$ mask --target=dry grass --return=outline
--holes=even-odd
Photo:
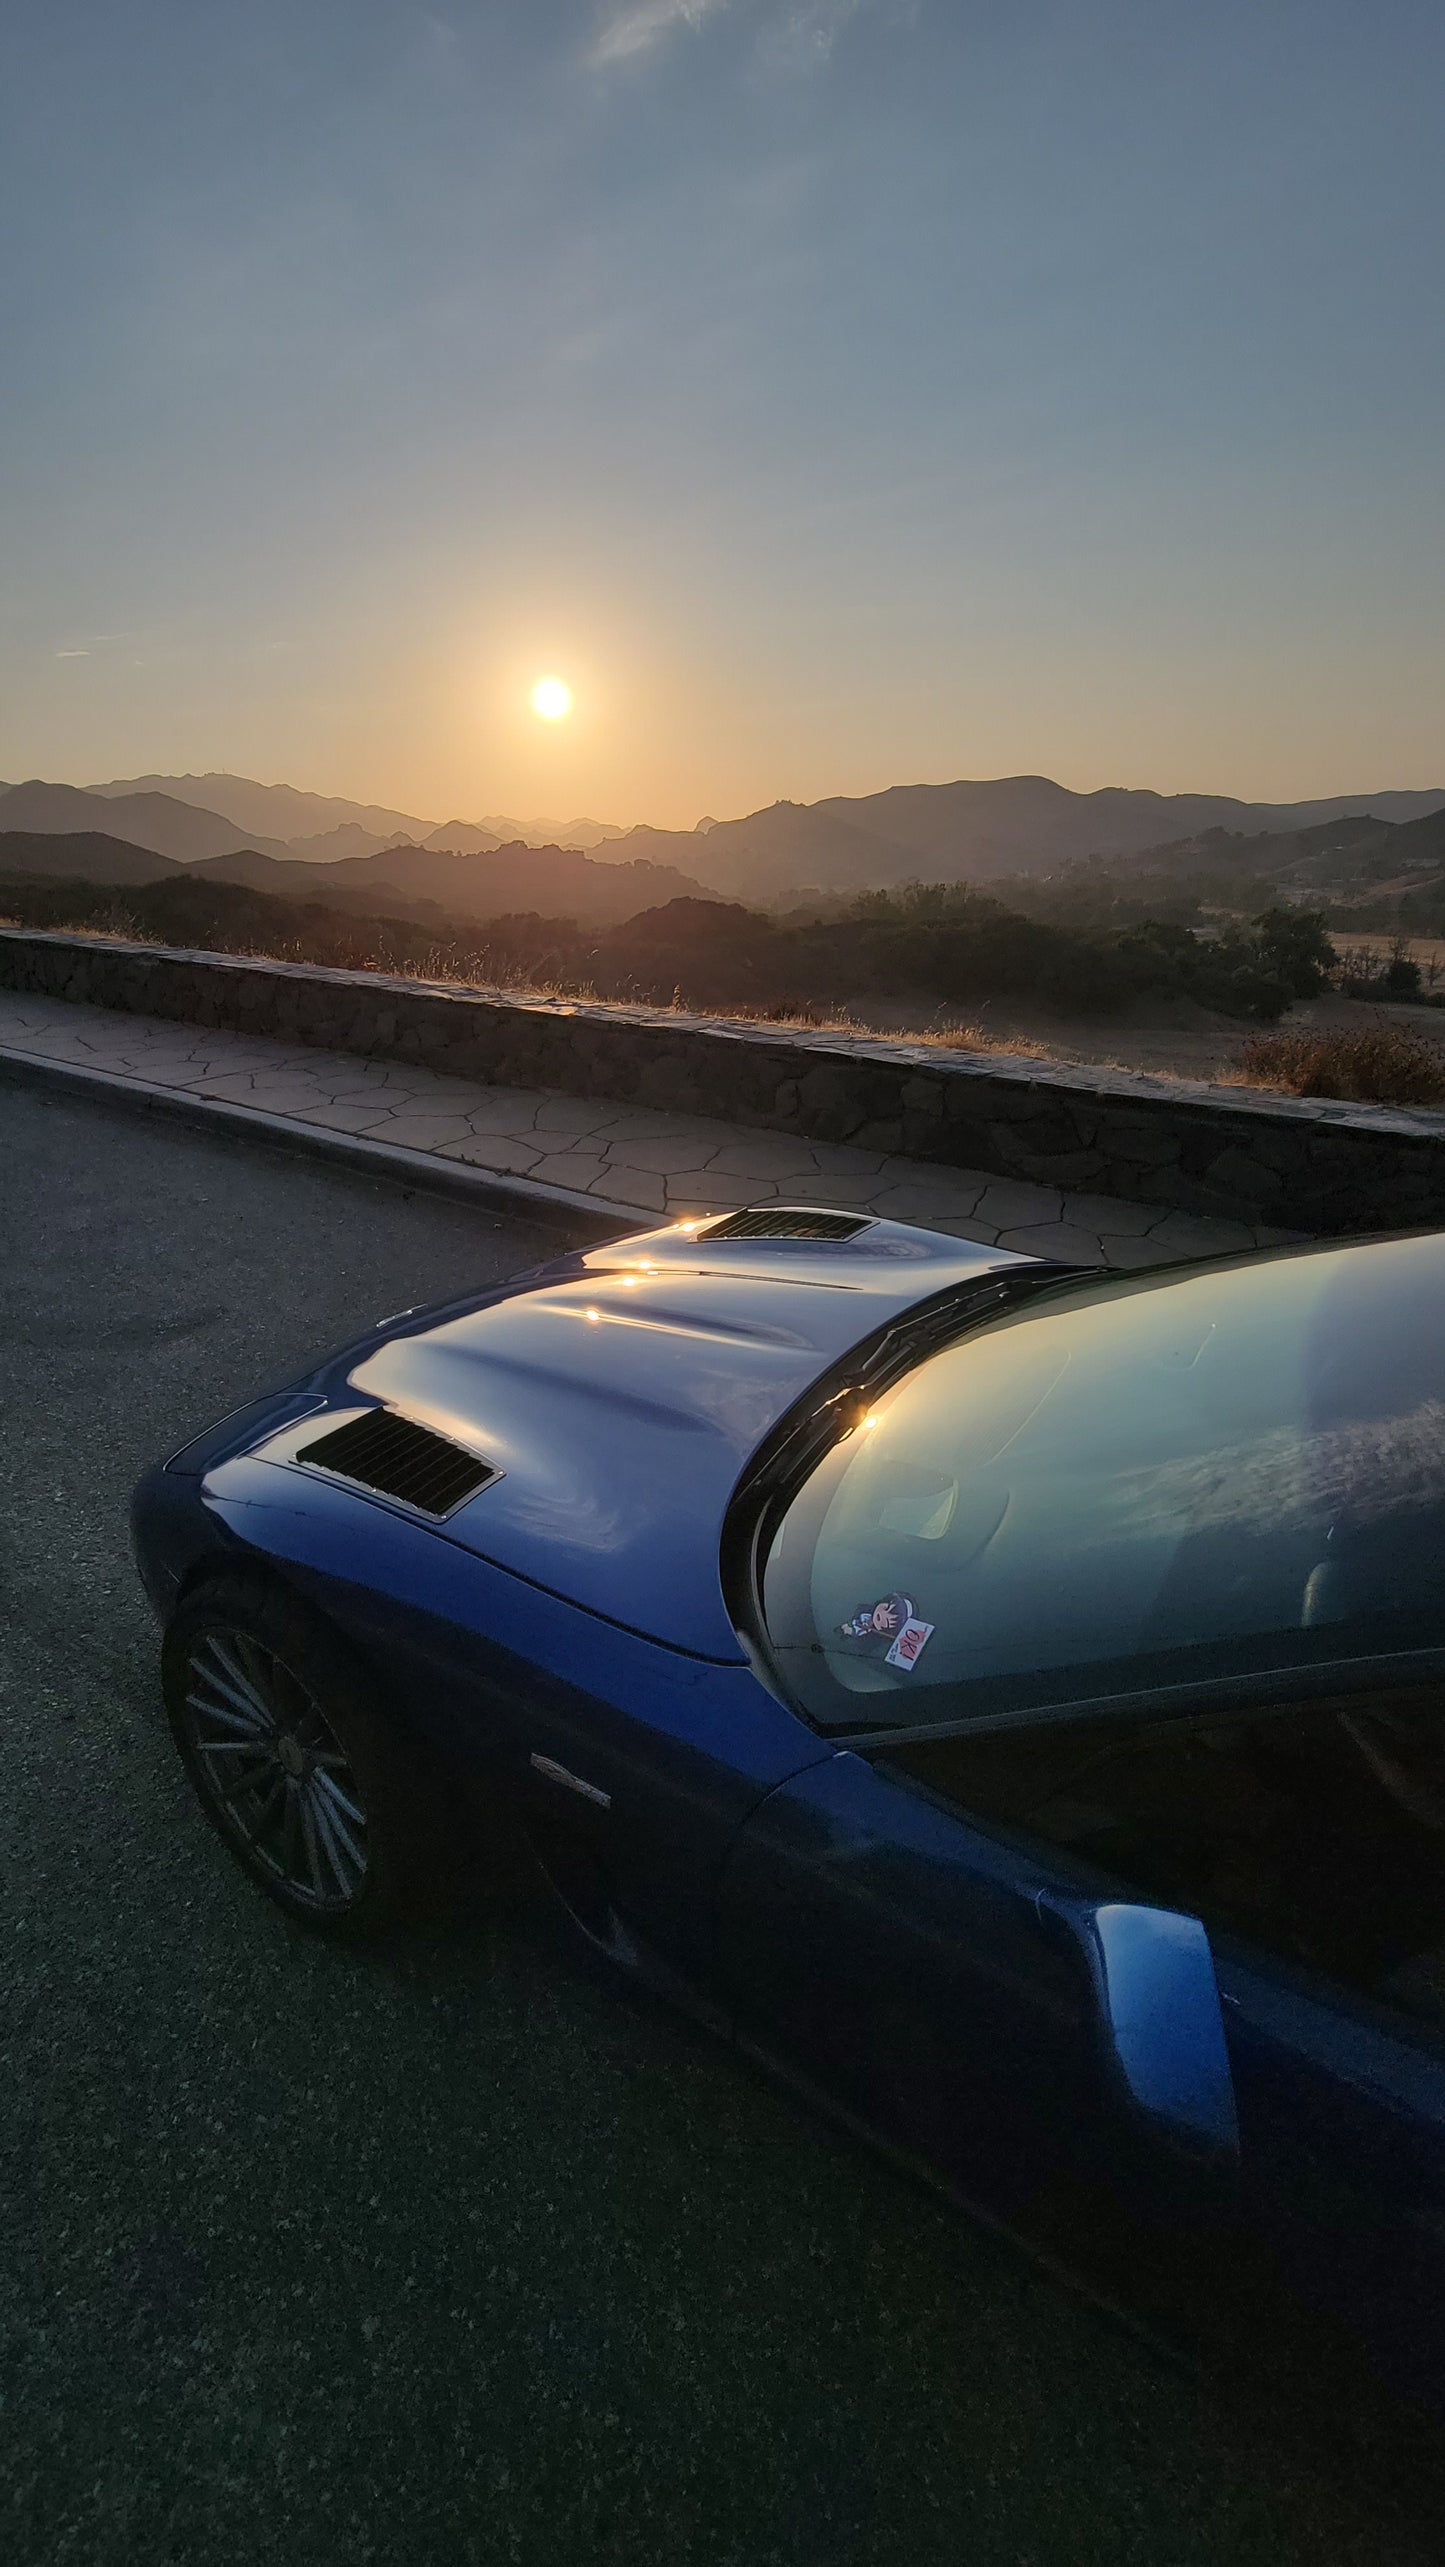
[[[887,1038],[915,1044],[960,1050],[976,1050],[1036,1059],[1053,1058],[1047,1043],[990,1031],[980,1024],[947,1023],[912,1031]]]
[[[1336,929],[1332,934],[1344,975],[1360,976],[1397,958],[1415,962],[1420,970],[1424,987],[1433,991],[1445,976],[1445,938],[1403,935],[1374,931]]]
[[[1245,1042],[1235,1059],[1232,1083],[1279,1089],[1303,1097],[1329,1097],[1352,1101],[1425,1106],[1445,1103],[1445,1050],[1410,1029],[1381,1020],[1356,1029],[1283,1031],[1258,1034]]]
[[[132,922],[114,919],[104,925],[91,922],[47,924],[40,933],[72,936],[92,941],[133,942],[148,942],[144,932]],[[31,933],[31,923],[17,916],[0,913],[0,928],[12,928]]]
[[[686,998],[677,990],[669,1000],[655,997],[620,998],[603,994],[585,980],[551,978],[519,965],[500,964],[488,954],[486,971],[469,972],[459,967],[456,954],[439,951],[399,961],[376,953],[346,966],[437,986],[472,991],[480,995],[611,1008],[621,1012],[666,1013],[809,1032],[832,1033],[950,1049],[998,1052],[1030,1058],[1050,1057],[1047,1044],[990,1032],[977,1023],[952,1022],[899,1032],[883,1032],[849,1014],[802,1002],[752,1006],[743,1003],[706,1005]],[[273,946],[234,948],[248,959],[302,961],[314,959],[297,946],[288,951]],[[84,926],[63,932],[93,935],[100,931]]]

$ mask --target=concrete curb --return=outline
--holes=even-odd
[[[358,1172],[412,1188],[423,1187],[567,1232],[574,1240],[580,1227],[597,1244],[658,1223],[661,1217],[651,1208],[604,1201],[569,1189],[343,1133],[227,1100],[213,1099],[0,1045],[0,1078],[14,1084],[59,1087],[93,1101],[166,1116],[212,1129],[219,1127],[259,1145],[343,1163]]]

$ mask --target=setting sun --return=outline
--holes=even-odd
[[[531,704],[537,714],[549,721],[561,720],[570,712],[573,702],[571,691],[563,681],[553,674],[539,679],[532,689]]]

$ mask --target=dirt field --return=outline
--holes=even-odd
[[[1399,941],[1404,956],[1418,964],[1426,989],[1445,988],[1445,938],[1411,937]],[[1384,933],[1335,930],[1334,939],[1337,950],[1343,955],[1365,953],[1375,960],[1388,960],[1396,951],[1397,939]]]

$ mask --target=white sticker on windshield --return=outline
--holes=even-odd
[[[904,1624],[885,1656],[884,1663],[906,1672],[914,1667],[935,1628],[932,1623],[910,1617]]]

